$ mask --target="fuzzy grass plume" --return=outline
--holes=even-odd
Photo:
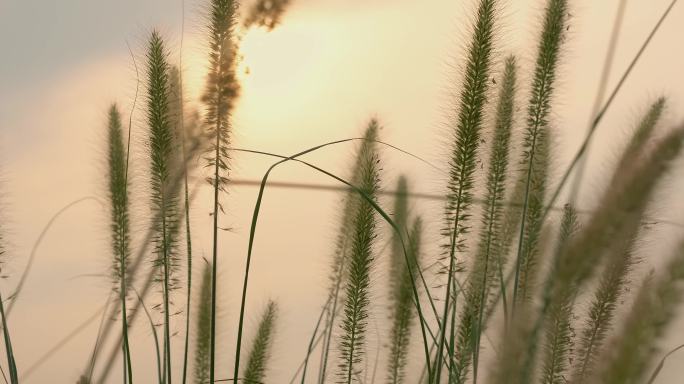
[[[449,163],[449,178],[447,188],[447,202],[445,212],[445,226],[443,233],[448,239],[448,267],[446,271],[447,277],[436,362],[434,369],[434,383],[439,383],[443,365],[443,354],[447,335],[448,311],[452,302],[452,292],[457,261],[456,253],[464,251],[463,237],[468,231],[469,208],[471,204],[475,168],[489,80],[494,31],[494,22],[497,2],[493,0],[482,0],[479,4],[473,34],[468,50],[464,82],[459,101],[457,119],[454,125],[453,143]],[[452,311],[451,316],[450,359],[453,359],[454,352],[456,305],[451,305]],[[428,374],[432,379],[432,371]]]
[[[341,325],[341,334],[339,342],[340,354],[338,377],[338,382],[349,384],[356,380],[356,376],[360,373],[363,360],[368,313],[370,301],[370,275],[373,262],[373,244],[376,237],[376,221],[374,208],[365,200],[360,202],[354,217],[351,235],[351,249],[345,292],[344,315]],[[365,139],[360,149],[361,166],[359,172],[359,188],[370,198],[375,200],[379,181],[379,160],[375,142],[377,138],[379,126],[374,119],[370,123],[365,135]]]
[[[541,384],[562,384],[567,382],[566,373],[572,360],[572,350],[574,331],[572,325],[572,317],[576,294],[569,294],[553,305],[544,330],[545,335],[544,339]],[[563,247],[579,229],[578,217],[575,209],[571,205],[566,205],[563,212],[558,247]]]
[[[270,30],[272,30],[279,25],[284,14],[291,2],[291,0],[257,0],[249,10],[248,14],[243,23],[246,29],[255,26],[264,27]]]
[[[608,332],[611,328],[615,311],[619,300],[623,294],[628,275],[637,261],[635,253],[636,232],[620,246],[614,247],[613,251],[618,253],[614,256],[608,256],[610,263],[606,265],[592,299],[586,318],[585,324],[580,334],[579,349],[577,354],[578,364],[573,376],[573,382],[581,383],[591,371]],[[619,183],[621,178],[636,166],[653,131],[663,112],[665,101],[661,98],[654,103],[640,122],[629,144],[620,159],[611,183]]]
[[[215,370],[216,318],[215,314],[217,289],[218,221],[219,210],[223,213],[223,208],[220,202],[220,192],[225,192],[228,181],[229,166],[230,120],[231,112],[239,89],[235,73],[237,51],[233,36],[236,23],[239,3],[237,0],[212,0],[210,5],[209,30],[209,72],[205,89],[202,100],[206,108],[205,124],[213,141],[206,156],[208,166],[212,171],[212,176],[208,180],[214,189],[213,220],[212,283],[212,305],[210,349],[210,382],[214,381]],[[237,380],[239,356],[237,353],[234,379]]]
[[[613,184],[600,201],[598,208],[587,223],[559,252],[554,262],[556,266],[548,276],[542,294],[541,306],[537,315],[523,322],[527,325],[517,332],[519,339],[525,340],[524,344],[512,343],[512,348],[502,353],[509,360],[498,369],[495,383],[528,383],[532,374],[532,363],[536,354],[536,340],[541,325],[558,306],[580,289],[594,273],[601,260],[610,254],[611,249],[631,237],[639,226],[645,210],[658,183],[670,168],[672,161],[680,154],[684,130],[678,129],[659,142],[640,166],[623,179],[621,183]]]
[[[272,347],[277,316],[277,304],[273,301],[269,301],[262,315],[257,332],[253,341],[252,346],[247,361],[242,380],[247,383],[264,383],[265,381],[268,361]]]
[[[124,141],[120,113],[115,105],[111,105],[108,116],[107,140],[108,146],[107,150],[108,170],[108,193],[110,212],[110,222],[112,254],[113,258],[112,272],[114,289],[119,292],[121,305],[122,329],[123,341],[122,345],[124,370],[128,382],[132,383],[132,370],[128,333],[127,310],[126,306],[128,287],[127,277],[128,271],[127,262],[130,256],[129,206],[127,173],[128,163],[128,156]]]
[[[457,336],[457,347],[453,377],[455,382],[464,384],[472,357],[473,371],[473,380],[477,382],[477,373],[480,339],[483,329],[485,304],[492,286],[496,279],[496,258],[491,256],[499,253],[496,248],[500,243],[500,236],[502,224],[502,209],[505,196],[511,133],[512,133],[517,70],[515,58],[511,56],[506,61],[499,97],[487,178],[485,203],[482,220],[483,225],[474,262],[469,275],[465,297],[465,304],[460,315]]]
[[[329,351],[332,346],[332,338],[335,321],[339,311],[339,304],[342,299],[346,273],[348,267],[351,248],[351,235],[353,227],[353,221],[358,208],[360,199],[356,192],[349,190],[344,196],[341,207],[341,211],[342,215],[339,222],[338,233],[335,243],[331,270],[329,280],[328,299],[331,303],[326,315],[326,321],[324,329],[325,337],[323,344],[318,383],[324,384],[327,373],[327,365],[329,358]],[[350,170],[349,180],[352,185],[359,185],[363,160],[363,151],[359,151]],[[366,138],[370,140],[374,140],[378,137]]]
[[[147,116],[149,131],[149,152],[151,161],[150,172],[151,177],[152,211],[160,219],[153,223],[155,230],[156,255],[155,264],[159,271],[163,297],[164,329],[164,360],[166,383],[171,384],[170,307],[170,293],[177,285],[175,275],[179,262],[177,252],[177,197],[172,184],[172,178],[179,164],[176,153],[174,134],[169,115],[169,69],[166,59],[167,54],[164,47],[164,43],[158,32],[153,31],[149,43],[147,57]]]
[[[561,47],[566,29],[568,14],[567,0],[548,0],[541,35],[538,45],[536,64],[527,113],[526,131],[524,141],[525,185],[517,254],[512,303],[514,312],[518,301],[526,298],[527,290],[532,283],[531,279],[532,269],[535,264],[536,248],[541,226],[546,177],[544,169],[549,160],[543,158],[548,155],[548,123]]]
[[[616,384],[632,384],[644,382],[649,367],[659,349],[657,343],[663,336],[669,324],[673,321],[678,307],[681,303],[683,298],[682,283],[684,279],[684,242],[677,249],[671,260],[667,263],[661,274],[657,277],[649,276],[642,285],[631,311],[627,316],[625,324],[619,335],[613,340],[600,359],[603,363],[601,369],[589,382],[593,383]]]

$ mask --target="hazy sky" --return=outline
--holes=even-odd
[[[3,183],[3,228],[8,244],[7,278],[0,286],[5,296],[14,288],[36,237],[53,214],[67,203],[85,196],[104,197],[104,143],[107,106],[117,101],[128,116],[135,91],[135,69],[126,44],[127,40],[142,67],[146,38],[155,27],[167,38],[171,61],[177,63],[183,37],[183,65],[189,107],[195,106],[205,73],[203,1],[186,0],[183,32],[181,1],[161,0],[0,0],[0,165]],[[448,119],[460,80],[463,48],[467,41],[474,0],[295,0],[281,27],[269,33],[258,28],[242,35],[241,96],[235,113],[235,146],[289,154],[327,141],[358,136],[371,116],[381,120],[383,139],[437,164],[445,164]],[[257,317],[269,296],[278,300],[282,308],[271,374],[274,383],[289,380],[305,352],[307,340],[324,299],[340,196],[329,192],[268,189],[257,235],[247,319],[247,342],[251,337]],[[110,287],[103,275],[109,266],[106,211],[90,199],[73,207],[58,219],[39,247],[36,264],[10,322],[20,372],[104,304]],[[684,119],[684,55],[680,46],[684,30],[684,5],[675,8],[616,99],[598,133],[582,195],[588,199],[603,188],[603,176],[644,108],[661,94],[668,97],[668,115],[663,130]],[[572,15],[551,125],[556,132],[556,177],[583,137],[588,121],[618,0],[579,0],[571,2]],[[249,224],[257,189],[234,186],[226,200],[221,226],[234,228],[221,236],[220,281],[220,378],[231,373],[237,315]],[[500,13],[495,77],[499,75],[501,59],[511,53],[518,55],[523,66],[522,83],[527,84],[544,0],[508,0]],[[612,88],[670,0],[631,0],[628,5],[610,82]],[[74,382],[85,365],[97,331],[95,323],[33,374],[24,383]],[[383,151],[384,186],[391,189],[399,173],[407,173],[416,192],[443,193],[444,175],[396,152]],[[207,189],[200,192],[192,210],[197,257],[211,257],[210,198]],[[155,371],[149,327],[140,318],[133,332],[135,375],[149,383]],[[344,174],[355,145],[344,144],[308,157],[325,168]],[[234,178],[259,179],[271,161],[251,155],[234,154]],[[675,202],[679,188],[668,186],[652,215],[684,223],[684,208]],[[427,240],[437,240],[442,208],[438,202],[414,202],[413,211],[427,217]],[[333,184],[330,180],[290,164],[273,173],[274,180]],[[663,225],[645,238],[645,248],[665,251],[679,229]],[[371,317],[370,347],[388,328],[381,303]],[[374,299],[384,304],[387,283],[381,255],[374,279]],[[659,383],[676,381],[684,355],[674,355],[664,370]],[[144,185],[146,164],[143,150],[135,150],[133,182]],[[144,142],[144,116],[138,108],[133,117],[133,139],[138,149]],[[137,231],[144,231],[146,189],[138,188]],[[181,359],[182,331],[174,338],[176,363]],[[667,346],[684,343],[684,331],[668,337]],[[521,86],[520,101],[527,99],[527,85]],[[119,382],[120,369],[116,369],[109,382]],[[181,331],[182,319],[179,315],[173,330]],[[648,264],[658,265],[660,252]]]

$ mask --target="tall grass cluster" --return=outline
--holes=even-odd
[[[322,144],[290,156],[251,151],[277,160],[262,179],[252,219],[240,305],[230,309],[238,315],[234,361],[220,360],[216,350],[226,342],[216,331],[219,322],[217,294],[225,284],[217,274],[219,260],[240,260],[243,256],[219,243],[219,217],[232,209],[226,194],[231,182],[231,159],[239,150],[232,147],[233,115],[241,88],[236,74],[241,31],[253,27],[277,28],[291,0],[258,1],[241,16],[239,0],[206,0],[207,77],[197,116],[187,110],[183,89],[183,67],[174,67],[165,37],[155,29],[148,35],[143,76],[145,128],[125,127],[119,107],[113,103],[107,114],[105,161],[109,216],[112,299],[107,321],[100,328],[92,357],[77,383],[103,383],[120,356],[123,384],[136,382],[137,365],[157,365],[157,383],[274,383],[269,367],[280,326],[278,302],[268,301],[255,324],[246,321],[250,269],[261,204],[272,169],[291,161],[330,178],[343,188],[336,238],[332,245],[327,291],[321,292],[321,311],[310,339],[301,344],[302,365],[290,382],[461,384],[483,382],[492,384],[631,383],[653,382],[659,371],[660,344],[684,297],[684,235],[662,271],[642,277],[637,269],[643,224],[664,179],[672,175],[684,141],[684,126],[662,127],[668,99],[654,99],[634,126],[630,137],[591,212],[580,211],[577,196],[560,194],[568,177],[556,182],[554,110],[573,3],[566,0],[540,0],[539,30],[534,52],[516,54],[501,45],[501,0],[472,0],[474,8],[460,68],[462,77],[449,110],[447,155],[444,160],[444,211],[418,215],[413,209],[410,179],[401,175],[392,189],[382,167],[384,151],[403,151],[382,141],[381,121],[371,118],[362,137]],[[204,172],[211,192],[212,246],[209,260],[194,261],[190,211],[195,203],[188,181],[190,176]],[[149,213],[140,245],[132,243],[130,210],[133,191],[129,168],[146,169]],[[357,146],[347,174],[340,176],[301,159],[304,154],[348,141]],[[156,356],[133,355],[130,327],[142,308],[155,340]],[[2,296],[0,306],[7,362],[2,372],[6,382],[20,383]],[[382,312],[387,325],[376,357],[369,351],[369,322]],[[437,253],[431,254],[424,223],[436,217],[442,219]],[[147,164],[133,163],[131,155],[131,137],[143,137]],[[120,341],[110,355],[104,355],[99,339],[119,328]],[[174,337],[171,323],[174,316],[184,316],[182,335]],[[394,206],[383,207],[379,196],[390,188]],[[380,301],[373,294],[373,285],[386,289],[388,301]],[[217,377],[218,368],[230,365],[232,377]],[[172,352],[174,343],[183,343],[182,359]],[[193,268],[202,268],[200,281],[192,280]],[[389,252],[382,252],[380,240],[389,238]],[[182,366],[182,376],[173,376],[177,366]],[[631,281],[643,280],[634,290]]]

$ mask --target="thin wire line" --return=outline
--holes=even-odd
[[[349,190],[349,188],[334,185],[311,183],[295,182],[273,181],[268,181],[267,186],[274,188],[322,191],[339,192],[344,192]],[[407,196],[419,199],[437,201],[442,201],[446,200],[446,196],[437,194],[409,192]],[[649,225],[658,224],[664,224],[684,228],[684,223],[668,220],[656,218],[650,218],[642,223]],[[237,186],[260,187],[261,181],[246,179],[231,179],[231,185]],[[384,190],[379,190],[378,194],[384,196],[394,196],[398,194],[398,191],[386,189]],[[582,209],[576,209],[577,213],[587,215],[593,214],[594,210]],[[563,206],[552,206],[547,209],[554,211],[563,212]],[[502,203],[503,206],[522,207],[522,203]],[[473,202],[477,204],[484,204],[487,202],[483,199],[473,198]]]

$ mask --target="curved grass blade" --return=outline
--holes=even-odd
[[[250,268],[251,258],[260,208],[264,193],[266,184],[271,173],[276,167],[288,161],[296,161],[324,174],[349,187],[357,193],[374,208],[387,223],[392,227],[393,231],[400,231],[396,225],[386,212],[379,207],[376,202],[369,198],[362,190],[343,179],[331,173],[304,161],[297,159],[299,157],[325,147],[355,140],[362,140],[362,138],[350,138],[327,143],[316,146],[288,157],[282,156],[260,151],[232,148],[235,151],[254,153],[278,157],[282,159],[271,166],[263,176],[252,219],[245,271],[245,278],[241,303],[241,310],[240,321],[238,329],[238,337],[237,356],[239,356],[240,345],[248,280]],[[428,350],[426,333],[425,332],[426,324],[419,298],[417,287],[414,285],[412,289],[414,297],[414,302],[420,319],[421,329],[426,360],[426,364],[430,365]],[[410,269],[410,273],[413,275],[413,268],[411,268],[405,245],[403,245],[406,265]]]
[[[79,204],[84,201],[93,200],[98,202],[104,206],[104,204],[102,200],[95,196],[87,196],[75,200],[67,204],[54,214],[43,228],[37,239],[33,244],[28,260],[17,285],[13,292],[7,299],[9,302],[6,311],[6,316],[9,317],[18,297],[22,290],[33,267],[39,246],[49,230],[60,216],[74,206]]]
[[[662,358],[659,363],[654,370],[647,384],[653,384],[662,369],[667,358],[681,349],[684,348],[684,344],[683,344],[671,350],[666,354]]]
[[[139,302],[143,309],[145,313],[149,323],[152,333],[155,345],[156,359],[157,364],[158,382],[161,384],[163,383],[163,377],[161,364],[160,347],[159,340],[155,325],[150,313],[140,295],[134,287],[133,290],[137,297]]]
[[[323,318],[327,311],[331,303],[331,298],[328,298],[328,300],[325,304],[319,316],[307,348],[307,353],[303,362],[302,371],[302,375],[301,384],[304,384],[305,382],[306,375],[310,356],[319,338],[327,333],[322,332],[318,339],[316,337],[318,333],[318,330],[322,322]],[[295,375],[295,376],[291,382],[293,382],[299,370]]]

